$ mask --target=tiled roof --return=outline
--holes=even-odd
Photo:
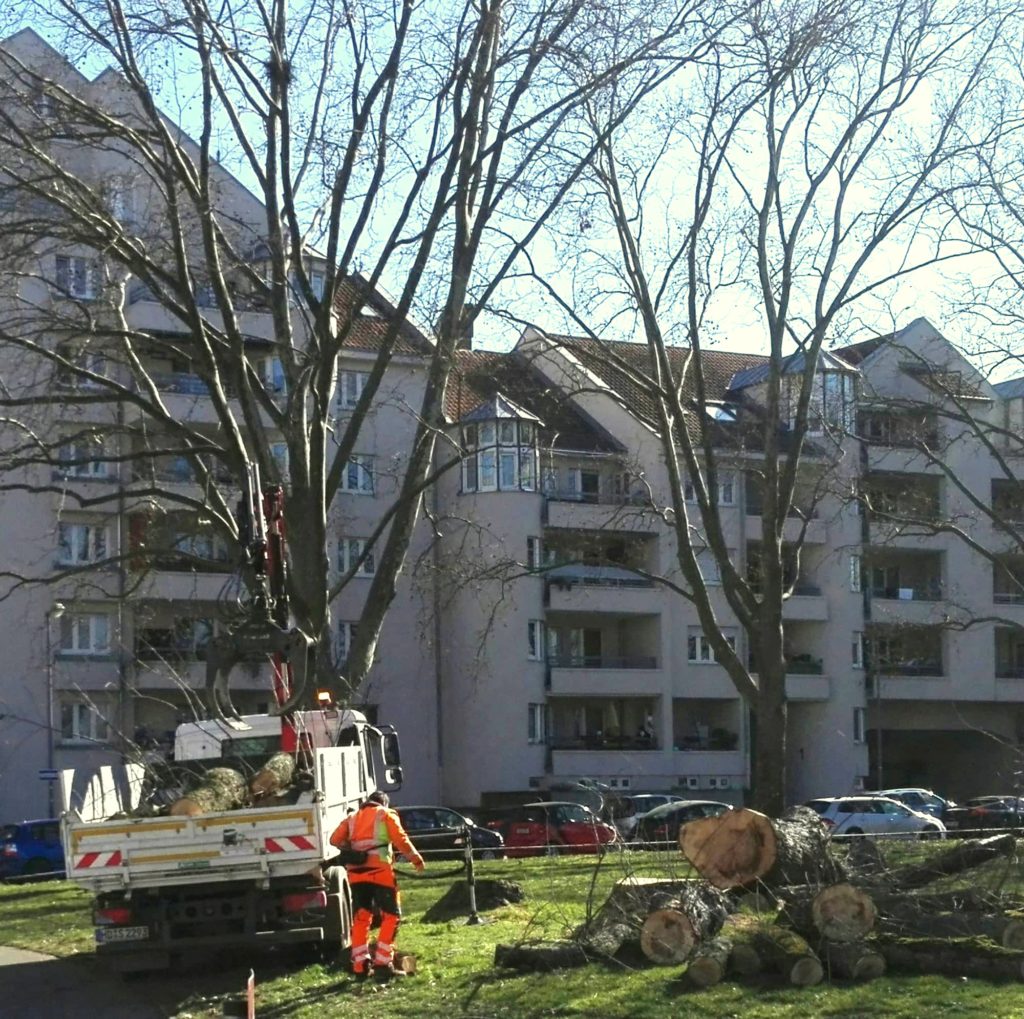
[[[353,320],[351,327],[341,339],[341,346],[346,349],[378,352],[384,342],[395,307],[382,293],[371,293],[357,318]],[[429,355],[433,349],[432,343],[424,333],[406,320],[401,325],[393,349],[394,354]],[[352,277],[338,282],[335,298],[335,306],[342,321],[347,310],[352,307],[361,293],[365,293],[365,287],[358,277]]]
[[[631,370],[647,375],[651,369],[649,349],[646,344],[617,341],[600,342],[587,338],[554,335],[550,340],[558,346],[566,349],[586,368],[610,388],[630,411],[649,421],[657,421],[657,407],[648,389],[631,378]],[[768,358],[764,355],[705,350],[700,353],[707,400],[721,400],[729,390],[733,377],[750,368],[767,364]],[[668,346],[666,351],[672,371],[678,378],[686,368],[690,357],[689,348]],[[693,371],[686,371],[683,396],[691,400],[697,397]]]
[[[622,445],[579,410],[560,392],[549,384],[520,354],[478,350],[458,350],[444,401],[446,417],[453,422],[477,417],[476,412],[490,405],[498,398],[536,417],[540,422],[541,443],[558,449],[597,452],[622,452]]]

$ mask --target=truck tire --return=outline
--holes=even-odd
[[[351,894],[345,870],[341,867],[330,867],[325,874],[327,885],[327,903],[325,912],[324,927],[325,935],[321,950],[321,955],[325,962],[338,962],[342,954],[351,944],[351,931],[352,921]]]

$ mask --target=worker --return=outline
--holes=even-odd
[[[380,912],[381,921],[373,962],[374,981],[382,984],[388,982],[393,974],[394,943],[401,916],[400,895],[392,862],[392,844],[421,872],[425,861],[412,844],[396,812],[389,808],[389,798],[385,792],[375,791],[368,796],[357,811],[342,821],[329,839],[336,849],[366,853],[365,862],[346,864],[354,911],[351,954],[352,970],[357,981],[366,981],[370,969],[369,933],[375,909]]]

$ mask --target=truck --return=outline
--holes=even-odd
[[[228,724],[222,718],[185,723],[176,729],[173,758],[154,780],[154,768],[141,762],[61,771],[62,835],[68,879],[94,894],[92,911],[98,955],[121,972],[166,968],[185,952],[307,944],[325,959],[335,957],[350,944],[351,900],[344,867],[322,865],[335,853],[328,840],[338,825],[374,789],[390,791],[400,787],[402,777],[397,735],[390,726],[372,726],[359,711],[327,708],[292,713],[286,722],[274,715],[243,715]],[[187,816],[168,815],[157,803],[206,770],[227,765],[252,773],[278,749],[285,723],[299,734],[298,760],[303,761],[286,802]]]

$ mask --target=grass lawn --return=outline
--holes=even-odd
[[[791,989],[769,979],[743,985],[729,981],[708,990],[690,990],[679,969],[635,965],[597,966],[543,975],[511,975],[492,968],[495,943],[566,935],[586,914],[588,900],[599,906],[612,882],[628,873],[668,876],[684,873],[678,855],[629,853],[598,860],[586,857],[480,863],[477,876],[511,879],[524,885],[526,900],[487,915],[485,924],[468,927],[462,919],[426,924],[422,917],[456,878],[451,864],[437,863],[433,880],[406,879],[403,884],[405,920],[399,936],[399,948],[417,954],[420,972],[383,989],[353,985],[343,972],[299,959],[268,956],[197,961],[180,972],[135,978],[140,991],[174,1017],[220,1016],[223,996],[241,990],[250,965],[255,969],[258,992],[259,1017],[354,1017],[378,1019],[462,1016],[513,1019],[548,1016],[631,1017],[679,1016],[714,1019],[780,1019],[784,1017],[986,1017],[990,1019],[1024,1019],[1024,989],[1019,985],[934,977],[892,976],[867,984],[825,984],[806,990]],[[91,962],[93,958],[88,895],[64,882],[0,886],[0,943]]]

